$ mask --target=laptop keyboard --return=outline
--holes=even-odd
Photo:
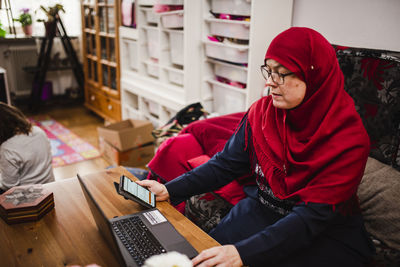
[[[143,265],[145,260],[151,256],[163,253],[167,252],[166,251],[159,242],[149,230],[146,225],[142,222],[140,218],[135,216],[136,217],[131,217],[118,221],[112,223],[114,230],[122,242],[138,265]]]

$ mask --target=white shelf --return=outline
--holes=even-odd
[[[262,94],[265,82],[260,72],[260,67],[264,62],[265,53],[269,44],[276,35],[291,26],[291,17],[293,0],[203,0],[203,25],[202,25],[204,49],[204,62],[201,75],[205,77],[202,82],[202,91],[203,99],[212,99],[212,111],[221,115],[238,111],[246,111]],[[243,40],[248,40],[248,45],[227,43],[219,43],[206,40],[207,36],[214,35]],[[242,20],[237,21],[215,18],[209,13],[210,9],[215,13],[229,13],[233,15],[250,16],[249,21]],[[240,89],[211,80],[207,77],[214,79],[216,75],[247,85],[245,89]],[[218,91],[232,92],[237,98],[216,93]],[[228,91],[229,87],[233,90]]]
[[[264,56],[269,43],[278,33],[290,27],[293,0],[183,0],[165,0],[165,4],[184,4],[184,10],[150,15],[150,24],[147,17],[149,12],[154,12],[152,8],[156,1],[138,0],[136,11],[138,28],[133,31],[129,29],[120,30],[121,56],[121,99],[123,116],[128,116],[145,118],[160,126],[167,122],[178,111],[184,107],[195,102],[201,102],[207,111],[220,115],[247,110],[254,101],[260,98],[265,84],[259,69],[264,61]],[[225,10],[234,4],[232,12],[250,16],[250,20],[238,21],[215,18],[211,15],[210,10]],[[209,35],[217,35],[232,39],[248,40],[246,45],[229,42],[218,43],[207,40]],[[170,21],[171,25],[181,29],[168,29],[161,21],[172,14],[176,20],[183,14],[183,26],[178,20]],[[216,75],[246,85],[244,89],[216,81]],[[152,103],[151,113],[147,103]],[[218,50],[210,54],[210,48]],[[266,16],[266,11],[274,10]],[[152,38],[148,39],[149,31]],[[238,63],[233,65],[229,61]]]

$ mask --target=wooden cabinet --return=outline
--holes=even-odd
[[[119,35],[118,31],[119,27],[119,0],[81,0],[82,22],[82,32],[83,56],[85,79],[85,106],[92,110],[105,119],[111,121],[117,121],[121,120],[120,96],[120,88],[119,81],[120,77],[119,60]]]

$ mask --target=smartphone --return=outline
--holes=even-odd
[[[141,186],[127,177],[123,175],[120,177],[119,192],[122,196],[123,196],[136,202],[146,207],[151,208],[155,208],[156,204],[155,195],[150,191],[144,187]]]

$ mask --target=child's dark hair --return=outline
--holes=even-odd
[[[28,121],[24,114],[17,108],[6,104],[0,101],[0,145],[10,138],[18,134],[29,134],[32,128],[32,124]]]

